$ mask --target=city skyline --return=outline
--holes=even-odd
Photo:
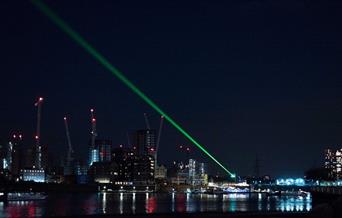
[[[260,5],[244,2],[236,4],[224,3],[232,14],[225,13],[217,5],[207,5],[204,1],[197,4],[182,5],[187,9],[194,7],[191,17],[176,5],[147,5],[142,3],[132,7],[127,3],[114,3],[107,8],[86,3],[55,3],[47,2],[110,59],[113,63],[146,92],[226,165],[239,175],[246,175],[253,172],[255,156],[261,158],[261,174],[284,175],[302,175],[305,170],[315,165],[319,166],[324,148],[341,144],[340,85],[341,77],[338,73],[341,67],[337,59],[331,58],[328,54],[336,56],[341,45],[338,41],[341,32],[337,21],[340,16],[333,8],[330,12],[331,18],[326,17],[328,11],[312,3],[309,8],[305,3],[265,3]],[[34,144],[35,120],[35,110],[32,101],[41,95],[47,100],[43,107],[42,132],[42,143],[46,143],[53,152],[64,153],[67,147],[62,118],[67,114],[75,148],[86,156],[89,137],[89,108],[96,108],[98,120],[98,130],[102,138],[110,138],[117,144],[127,144],[127,132],[145,127],[143,113],[147,112],[156,126],[160,117],[90,58],[27,2],[25,7],[18,8],[15,3],[9,3],[2,22],[8,31],[2,36],[5,42],[3,54],[12,54],[18,58],[3,56],[4,64],[4,83],[1,87],[2,106],[1,111],[3,115],[0,139],[5,142],[12,132],[22,131],[25,140],[31,140]],[[161,146],[161,158],[170,164],[177,154],[176,146],[181,144],[190,145],[188,141],[169,125],[165,124]],[[271,9],[283,13],[293,12],[293,17],[284,18],[274,15]],[[270,31],[268,27],[285,26],[290,30]],[[195,158],[207,160],[192,146]],[[322,19],[311,19],[319,10],[323,10]],[[234,13],[234,9],[246,10],[245,16]],[[241,26],[252,28],[251,33],[246,34]],[[210,33],[215,31],[220,40],[215,41]],[[194,19],[199,19],[200,26],[190,25]],[[175,26],[159,25],[171,21],[175,21]],[[233,16],[239,17],[242,21],[229,22]],[[295,31],[298,38],[294,38],[290,31]],[[274,20],[267,19],[270,15],[275,16]],[[178,16],[174,16],[173,10],[179,12]],[[161,20],[153,19],[162,14]],[[105,19],[113,15],[115,20]],[[294,157],[290,163],[287,156]]]

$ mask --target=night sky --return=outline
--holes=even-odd
[[[276,176],[301,176],[306,169],[321,165],[323,158],[323,149],[327,147],[339,147],[342,143],[342,1],[335,1],[197,1],[44,1],[57,13],[101,52],[119,69],[207,148],[230,169],[240,175],[253,174],[256,155],[260,158],[261,173]],[[24,135],[25,145],[32,145],[36,122],[35,100],[39,95],[44,97],[41,140],[55,156],[65,155],[67,147],[63,121],[64,114],[69,116],[72,141],[78,157],[86,158],[90,133],[90,108],[95,107],[99,137],[112,139],[115,146],[122,144],[127,145],[127,132],[145,127],[143,112],[148,113],[153,127],[159,127],[159,115],[155,112],[60,30],[28,1],[5,1],[1,2],[0,11],[1,80],[0,87],[0,141],[5,142],[13,131],[20,130]],[[162,135],[160,157],[165,164],[184,155],[175,148],[183,143],[192,147],[192,157],[212,163],[170,125],[165,124]]]

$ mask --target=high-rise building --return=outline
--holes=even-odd
[[[29,148],[25,150],[25,154],[23,160],[24,158],[24,163],[23,168],[32,168],[35,160],[34,158],[35,156],[34,148]]]
[[[4,168],[9,170],[10,171],[12,175],[17,176],[20,174],[20,169],[23,168],[23,160],[22,156],[23,150],[22,152],[23,147],[22,142],[22,135],[18,134],[14,134],[10,141],[8,143],[6,151],[6,156],[4,162]]]
[[[89,166],[96,162],[109,162],[111,161],[111,157],[112,141],[110,140],[96,139],[95,142],[95,147],[90,149],[89,158]]]
[[[98,162],[99,162],[99,152],[98,148],[91,148],[89,154],[89,165],[90,167],[93,163]]]
[[[188,184],[193,185],[206,185],[207,183],[208,177],[206,173],[206,168],[204,163],[197,162],[197,161],[193,159],[189,159],[188,170]]]
[[[119,174],[118,171],[119,170],[118,165],[114,162],[94,162],[90,168],[89,170],[89,174],[91,181],[98,183],[115,183],[118,179]]]
[[[95,139],[95,145],[98,150],[99,156],[98,161],[101,162],[109,162],[111,161],[111,157],[112,141],[110,140],[101,140],[97,139],[96,141]]]
[[[156,130],[145,129],[143,130],[138,130],[136,133],[136,143],[138,155],[149,155],[155,157],[156,147]]]
[[[122,183],[128,182],[132,182],[133,180],[133,161],[135,156],[134,151],[133,149],[125,147],[121,145],[118,147],[113,149],[112,152],[112,160],[118,164],[119,169],[119,173],[118,182],[124,182]]]
[[[334,179],[334,180],[342,178],[342,149],[325,149],[324,154],[325,161],[324,164],[325,169],[329,170],[328,171],[328,175],[330,179]]]
[[[188,171],[189,173],[188,178],[189,176],[189,182],[190,180],[192,184],[193,183],[196,177],[196,160],[192,159],[189,159]]]
[[[155,163],[155,161],[153,157],[149,155],[140,155],[138,156],[134,156],[133,163],[133,180],[135,184],[140,185],[149,185],[154,184]]]

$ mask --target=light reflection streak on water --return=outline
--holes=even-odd
[[[171,197],[172,195],[171,199],[172,197],[171,204],[171,211],[174,212],[175,212],[175,194],[173,191]]]
[[[135,214],[136,208],[136,193],[133,193],[132,196],[132,213]]]
[[[176,193],[172,192],[172,197],[171,210],[173,212],[175,212],[175,194]]]
[[[11,202],[5,204],[0,202],[0,217],[7,217],[11,214],[18,214],[21,216],[35,215],[40,216],[48,215],[47,212],[56,215],[67,215],[71,216],[76,214],[85,215],[90,215],[98,213],[107,214],[140,213],[154,213],[159,212],[163,213],[178,212],[199,212],[216,211],[220,212],[249,211],[261,211],[306,212],[311,210],[311,205],[312,201],[311,197],[289,196],[284,195],[280,196],[267,196],[263,194],[227,194],[221,195],[199,194],[171,193],[171,195],[154,193],[98,193],[100,194],[75,195],[56,195],[52,200],[32,202],[25,201]],[[112,205],[113,200],[117,202]]]
[[[102,210],[104,214],[106,213],[106,209],[107,199],[107,194],[105,191],[102,195]]]
[[[280,200],[280,204],[278,210],[280,210],[283,212],[301,212],[310,211],[311,209],[311,204],[312,200],[310,196],[310,198],[304,198],[300,196],[298,197],[293,197],[285,196]]]
[[[261,211],[262,211],[262,194],[260,193],[258,193],[258,203],[257,201],[258,206],[258,210]]]
[[[145,197],[145,213],[148,213],[148,204],[149,194],[150,193],[146,192]]]
[[[267,198],[267,202],[266,209],[268,211],[270,211],[271,207],[270,206],[270,198]]]
[[[186,212],[191,212],[193,208],[192,207],[192,202],[190,200],[190,193],[186,193]]]
[[[120,214],[123,214],[123,193],[120,193],[120,201],[119,208]]]

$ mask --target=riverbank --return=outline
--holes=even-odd
[[[206,212],[203,212],[199,213],[168,213],[152,214],[118,215],[102,215],[80,216],[83,217],[104,217],[127,218],[218,218],[222,217],[229,218],[314,218],[313,214],[309,213],[294,213],[268,212],[267,213],[263,212],[244,212],[224,213]]]

